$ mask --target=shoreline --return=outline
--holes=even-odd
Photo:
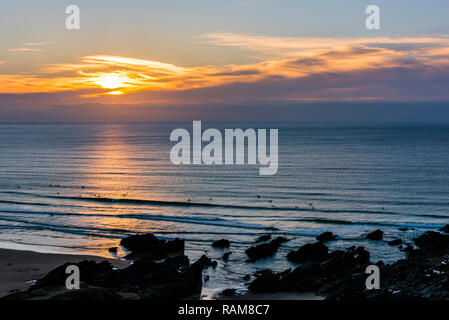
[[[63,253],[50,253],[21,249],[0,248],[0,298],[13,293],[26,290],[37,280],[42,278],[57,267],[69,262],[77,263],[86,260],[92,260],[98,263],[107,260],[116,268],[121,269],[130,265],[130,260],[125,260],[115,259],[92,255]],[[270,293],[253,293],[249,292],[243,295],[234,295],[229,297],[221,296],[217,293],[211,300],[324,300],[324,297],[316,294],[312,292],[308,293],[284,292]]]
[[[0,297],[19,291],[27,290],[32,285],[32,281],[42,278],[52,270],[61,265],[68,262],[72,262],[76,263],[85,260],[93,260],[99,262],[106,260],[110,262],[114,267],[119,268],[126,267],[129,263],[123,260],[106,258],[98,256],[70,254],[44,253],[26,250],[10,249],[6,249],[0,248]]]
[[[326,243],[336,241],[336,236],[327,231],[316,237],[316,242],[306,244],[289,252],[285,258],[299,266],[279,272],[267,268],[242,277],[249,292],[239,292],[231,286],[210,298],[220,300],[370,300],[448,299],[449,291],[446,286],[449,269],[449,224],[439,229],[442,233],[429,230],[408,243],[399,238],[391,241],[383,240],[383,231],[379,229],[364,236],[369,241],[381,242],[393,246],[406,253],[406,257],[388,265],[382,261],[372,262],[369,251],[362,246],[352,246],[344,250],[330,251]],[[53,254],[6,249],[0,249],[0,294],[7,300],[47,299],[66,300],[120,300],[201,299],[203,286],[209,279],[209,274],[202,274],[205,269],[215,270],[219,263],[204,254],[193,262],[185,254],[185,241],[178,238],[172,240],[158,239],[153,233],[128,236],[120,241],[120,245],[130,252],[124,260],[85,255]],[[279,236],[273,239],[268,235],[259,238],[245,253],[249,257],[244,263],[251,263],[275,255],[281,245],[291,240]],[[81,290],[67,290],[65,283],[67,278],[66,267],[70,264],[76,264],[83,276]],[[374,269],[378,280],[382,273],[382,286],[376,285],[375,291],[367,285],[367,269]],[[211,248],[229,249],[230,243],[226,238],[212,242]],[[222,259],[228,261],[224,254]]]

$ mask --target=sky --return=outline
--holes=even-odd
[[[436,121],[449,120],[449,36],[449,1],[351,0],[340,1],[330,0],[232,0],[152,1],[144,0],[110,1],[97,0],[47,1],[16,1],[0,5],[0,122],[90,122],[107,121],[116,122],[216,120],[250,120],[315,121],[336,119],[393,121],[426,119]],[[375,4],[380,8],[380,30],[368,30],[365,26],[365,7]],[[80,30],[68,30],[65,25],[67,6],[75,4],[80,8]]]

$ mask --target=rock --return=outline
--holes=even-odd
[[[111,288],[119,292],[135,293],[142,299],[149,300],[172,299],[177,299],[181,297],[199,296],[201,292],[202,282],[202,271],[209,263],[210,259],[201,258],[196,262],[189,266],[189,260],[186,256],[168,257],[164,262],[157,263],[148,258],[138,260],[125,269],[115,270],[108,275],[103,282],[96,282],[91,285]]]
[[[255,246],[248,248],[245,252],[249,258],[249,260],[247,261],[253,262],[263,258],[268,257],[274,255],[277,251],[280,245],[274,244],[270,242],[271,243],[266,243]]]
[[[317,242],[310,244],[306,244],[301,247],[296,251],[292,251],[287,255],[287,259],[291,262],[297,263],[301,263],[309,261],[322,261],[328,258],[329,254],[328,253],[328,248],[321,242]]]
[[[409,229],[410,228],[402,227],[397,230],[404,231],[408,231]]]
[[[190,266],[187,256],[175,256],[158,263],[148,257],[139,259],[125,269],[114,270],[108,261],[98,263],[86,260],[76,264],[80,268],[81,282],[81,289],[72,292],[66,289],[65,284],[67,276],[65,269],[71,263],[67,263],[51,271],[25,292],[14,293],[2,299],[9,300],[15,300],[30,299],[39,295],[39,299],[47,299],[52,297],[59,300],[118,300],[124,297],[134,297],[138,299],[153,300],[178,299],[196,299],[200,296],[202,284],[202,272],[204,268],[217,266],[215,262],[204,256]]]
[[[248,287],[252,292],[314,292],[331,300],[440,300],[449,299],[449,282],[448,278],[449,272],[449,249],[448,245],[449,235],[443,235],[436,232],[428,232],[413,240],[421,248],[417,249],[411,248],[407,255],[407,259],[402,259],[392,264],[386,265],[382,262],[376,263],[380,270],[382,284],[380,290],[366,290],[365,284],[366,278],[365,270],[367,266],[371,264],[369,260],[369,253],[362,247],[356,248],[352,247],[344,251],[338,250],[330,253],[327,259],[321,262],[314,262],[305,264],[293,270],[289,269],[279,273],[275,273],[269,270],[258,273],[255,280],[250,283]]]
[[[228,261],[229,257],[232,253],[233,252],[228,252],[224,253],[222,258],[224,261]]]
[[[248,274],[246,274],[243,278],[244,281],[246,281],[250,280],[251,276]]]
[[[277,244],[280,245],[283,243],[290,241],[287,238],[279,236],[280,237],[276,237],[273,241],[272,239],[272,242]]]
[[[65,288],[65,282],[67,278],[66,269],[69,265],[76,265],[79,269],[82,281],[88,283],[100,281],[108,274],[113,270],[112,265],[107,261],[105,261],[98,263],[92,260],[85,260],[78,263],[73,263],[69,262],[62,265],[58,267],[51,271],[41,279],[40,279],[31,287],[33,290],[47,287],[64,286]]]
[[[282,274],[275,274],[272,270],[268,270],[268,269],[263,272],[255,273],[256,279],[251,282],[248,287],[250,291],[254,293],[269,292],[277,292],[281,291],[281,287],[280,282]],[[285,274],[290,274],[290,268],[282,273]]]
[[[446,232],[444,233],[449,233],[449,224],[446,225],[439,229],[439,231]]]
[[[170,255],[177,254],[184,254],[184,240],[176,239],[170,241],[159,239],[150,233],[146,234],[138,235],[133,235],[128,237],[121,240],[120,244],[132,252],[125,258],[132,259],[143,257],[148,257],[157,260],[162,259]]]
[[[406,246],[400,249],[403,253],[404,252],[408,253],[413,251],[414,249],[412,245],[408,244]]]
[[[392,246],[398,246],[402,244],[402,240],[400,239],[394,239],[396,240],[392,240],[386,243],[389,245]]]
[[[330,253],[325,261],[308,263],[298,267],[293,270],[289,269],[279,273],[275,273],[270,270],[264,270],[255,274],[256,279],[251,282],[248,288],[254,293],[265,292],[316,292],[330,288],[342,279],[347,279],[354,272],[360,273],[364,276],[363,281],[365,281],[364,267],[369,264],[369,253],[362,247],[344,251],[338,250]]]
[[[234,296],[236,293],[236,289],[230,288],[228,289],[223,290],[220,294],[222,296]]]
[[[267,234],[268,235],[263,235],[257,238],[255,242],[257,243],[264,242],[265,242],[271,239],[271,235]]]
[[[449,235],[444,235],[440,233],[432,231],[428,231],[419,237],[414,239],[413,240],[416,245],[421,249],[422,249],[425,254],[431,256],[438,256],[444,254],[449,253]]]
[[[317,240],[319,241],[326,242],[330,241],[335,240],[336,236],[332,234],[334,233],[327,231],[329,232],[325,232],[316,237]]]
[[[371,240],[382,240],[383,238],[383,231],[382,231],[378,229],[368,234],[365,238]]]
[[[221,240],[214,241],[212,244],[212,247],[217,248],[229,248],[230,244],[230,242],[229,241],[225,239],[221,239]]]
[[[54,296],[49,299],[51,300],[63,300],[86,301],[113,301],[122,300],[123,296],[110,289],[106,288],[82,288],[78,290],[70,290],[60,294]]]
[[[107,250],[112,253],[117,253],[117,247],[112,247]]]
[[[329,253],[324,261],[306,263],[293,270],[289,269],[282,272],[276,273],[270,270],[265,270],[255,273],[255,279],[247,286],[251,292],[314,292],[325,297],[330,300],[449,300],[449,235],[441,234],[437,232],[429,231],[413,240],[419,248],[415,249],[408,243],[406,249],[408,257],[387,265],[382,262],[376,264],[380,271],[381,277],[381,288],[377,290],[367,290],[365,284],[367,276],[365,272],[367,266],[372,264],[369,259],[369,253],[362,247],[352,247],[344,251],[340,250]]]
[[[289,241],[285,238],[281,237],[277,237],[277,238],[273,240],[268,243],[264,243],[259,245],[248,248],[245,252],[249,258],[249,262],[253,262],[266,257],[273,256],[277,251],[281,244],[287,241]]]
[[[216,268],[217,264],[217,262],[212,260],[205,255],[202,255],[199,260],[195,262],[192,266],[194,265],[198,265],[201,269],[201,270],[208,267]]]

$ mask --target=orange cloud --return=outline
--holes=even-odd
[[[44,51],[42,49],[34,48],[12,48],[7,50],[9,51],[7,52],[40,52]]]
[[[46,44],[46,42],[28,42],[26,43],[25,44],[25,45],[30,46],[42,46]]]
[[[344,39],[326,38],[288,38],[246,35],[227,33],[214,33],[201,36],[201,39],[215,45],[237,47],[257,54],[259,59],[255,63],[238,65],[212,65],[185,67],[163,62],[128,57],[105,55],[91,55],[74,62],[42,65],[38,74],[29,75],[15,74],[0,74],[0,93],[22,93],[68,91],[83,91],[82,96],[88,98],[105,95],[118,96],[144,91],[165,92],[199,89],[238,83],[249,83],[277,77],[287,79],[304,78],[325,73],[340,74],[350,72],[376,70],[384,68],[412,68],[417,64],[434,67],[449,66],[449,38],[348,38]],[[343,92],[350,95],[352,91],[333,88],[334,92]],[[94,92],[85,93],[86,89]]]

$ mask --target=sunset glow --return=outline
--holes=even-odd
[[[95,78],[92,80],[94,83],[99,85],[104,88],[109,89],[115,89],[124,86],[125,79],[124,79],[120,76],[113,74],[111,75],[106,75],[101,77]]]
[[[149,92],[162,91],[168,95],[172,92],[221,86],[237,83],[259,83],[274,76],[286,79],[305,79],[322,74],[335,73],[339,74],[367,72],[383,69],[402,68],[407,69],[417,64],[426,68],[434,68],[449,67],[449,38],[403,38],[339,39],[338,43],[331,39],[303,38],[279,38],[232,34],[209,34],[201,37],[201,41],[207,40],[219,46],[237,47],[256,52],[261,55],[256,62],[249,64],[213,65],[185,67],[167,63],[129,57],[98,55],[87,56],[65,64],[49,64],[37,66],[41,71],[34,75],[24,75],[18,74],[0,75],[1,93],[57,92],[66,90],[109,89],[95,94],[79,94],[86,98],[104,95],[121,95],[145,91]],[[308,100],[318,98],[325,99],[321,91],[319,96],[312,96],[299,93],[287,98]],[[330,87],[327,92],[332,92]]]
[[[0,55],[0,103],[7,114],[25,114],[21,110],[33,107],[50,116],[56,110],[76,110],[82,106],[91,110],[94,104],[102,106],[116,104],[125,110],[143,105],[139,112],[156,112],[158,116],[172,117],[163,106],[209,105],[212,111],[214,105],[224,104],[288,102],[385,101],[446,101],[449,96],[444,84],[449,80],[449,39],[444,29],[432,29],[436,19],[428,19],[429,27],[419,31],[408,28],[394,33],[390,25],[375,32],[367,31],[363,22],[365,15],[364,10],[345,12],[345,21],[338,21],[338,17],[331,16],[322,27],[311,17],[325,12],[314,4],[291,3],[303,16],[299,19],[291,19],[297,14],[280,3],[262,4],[257,1],[235,1],[219,4],[198,2],[185,9],[186,22],[164,4],[154,2],[138,5],[159,7],[143,18],[130,10],[111,9],[115,17],[124,17],[105,29],[100,17],[98,24],[86,24],[78,31],[67,31],[62,23],[53,35],[41,30],[31,33],[18,30],[14,36],[5,35]],[[241,21],[234,14],[238,8],[248,16],[255,17],[271,6],[265,13],[271,17],[276,10],[292,17],[258,24],[247,19]],[[204,24],[196,24],[196,13],[205,11]],[[395,29],[414,19],[403,17],[401,24],[395,20]],[[102,12],[86,8],[93,16],[102,17]],[[138,27],[131,27],[125,22],[133,20],[139,23]],[[231,20],[220,20],[227,9]],[[140,120],[141,116],[133,115],[133,119]],[[337,6],[336,2],[327,2],[332,6]]]

